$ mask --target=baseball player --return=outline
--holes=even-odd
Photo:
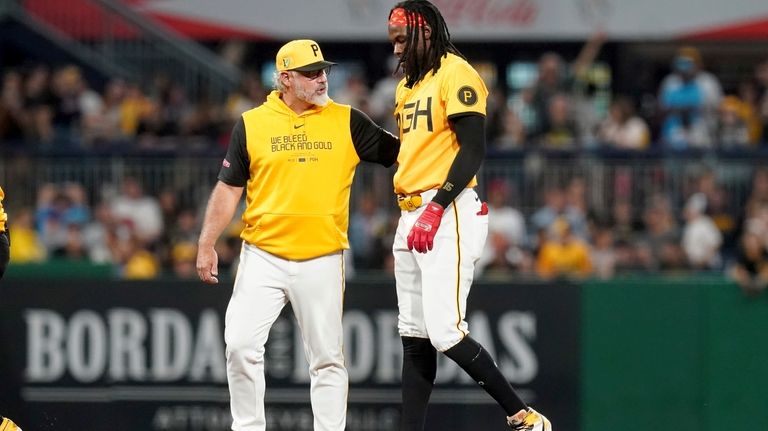
[[[2,203],[4,196],[4,192],[1,186],[0,189],[0,278],[1,280],[9,262],[10,254],[10,239],[7,227],[7,215],[4,210]]]
[[[401,431],[423,430],[428,402],[436,376],[436,352],[440,351],[458,364],[492,396],[506,412],[508,425],[515,430],[551,431],[550,422],[518,397],[487,351],[470,336],[465,318],[467,298],[470,290],[475,262],[480,257],[487,234],[487,205],[481,202],[473,188],[477,183],[475,176],[485,155],[484,125],[487,90],[480,76],[452,44],[445,22],[437,8],[426,0],[399,2],[389,13],[388,36],[405,74],[396,91],[395,116],[398,122],[401,146],[393,185],[402,211],[393,246],[399,312],[398,327],[404,350],[402,377],[402,414]]]
[[[344,250],[349,248],[347,233],[350,189],[356,167],[361,160],[391,166],[396,161],[399,140],[375,124],[359,110],[332,101],[327,95],[327,73],[332,63],[325,60],[318,44],[310,40],[294,40],[284,45],[276,55],[275,89],[262,105],[244,113],[234,127],[227,154],[208,204],[198,245],[197,272],[205,283],[218,283],[217,255],[213,245],[233,216],[244,188],[246,192],[246,208],[242,216],[245,226],[241,233],[243,244],[232,294],[225,316],[226,363],[234,430],[265,430],[264,393],[264,348],[270,328],[287,302],[291,304],[300,328],[309,365],[311,400],[315,431],[341,431],[345,429],[348,380],[342,346],[342,311],[344,287]]]

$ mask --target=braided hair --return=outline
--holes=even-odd
[[[465,58],[451,42],[448,28],[440,12],[433,4],[426,0],[405,0],[395,5],[390,12],[390,18],[394,9],[403,8],[406,12],[408,32],[405,50],[399,60],[398,68],[403,67],[406,75],[406,86],[410,88],[426,76],[429,71],[436,73],[440,67],[441,59],[449,53]],[[424,50],[423,55],[419,56],[416,42],[420,43],[426,48],[425,25],[417,25],[420,16],[423,23],[431,28],[430,44],[429,48]]]

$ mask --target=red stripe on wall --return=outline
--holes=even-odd
[[[271,39],[266,35],[248,30],[236,28],[222,24],[217,24],[189,18],[184,18],[177,16],[154,13],[150,15],[156,20],[175,30],[177,32],[192,39],[211,39],[238,38],[250,40],[260,40]]]
[[[110,15],[89,0],[23,0],[23,6],[27,12],[72,38],[82,40],[99,40],[105,38],[130,39],[138,36],[137,32],[131,27],[120,22],[120,18],[110,19]],[[167,28],[189,38],[196,39],[213,39],[236,38],[251,40],[271,39],[267,36],[254,31],[211,22],[206,22],[202,19],[185,18],[168,14],[154,13],[146,13],[146,17]],[[122,0],[128,4],[140,5],[141,0]]]
[[[703,40],[721,40],[725,39],[732,40],[743,40],[764,39],[768,39],[768,17],[759,19],[746,21],[722,26],[715,26],[697,31],[686,33],[683,37],[684,39]]]

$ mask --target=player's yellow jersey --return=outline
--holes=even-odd
[[[7,221],[7,215],[5,212],[2,203],[3,198],[4,200],[4,192],[1,186],[0,188],[0,232],[4,232],[5,230],[6,225]]]
[[[394,177],[394,193],[413,194],[441,187],[446,179],[449,169],[459,150],[457,138],[448,121],[449,117],[465,113],[478,113],[485,116],[488,91],[481,77],[469,63],[460,57],[450,53],[441,59],[441,66],[436,73],[430,72],[412,88],[406,88],[404,78],[397,86],[395,116],[398,122],[401,144],[398,159],[398,169]],[[472,187],[478,183],[474,177],[467,186]]]

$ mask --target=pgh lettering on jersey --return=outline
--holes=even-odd
[[[423,116],[427,123],[426,131],[433,132],[432,111],[432,96],[426,98],[426,99],[422,110],[422,100],[418,100],[413,103],[406,103],[404,106],[404,119],[402,129],[402,133],[407,133],[412,129],[417,129],[419,117]]]
[[[399,166],[394,178],[395,193],[413,194],[440,187],[447,176],[450,167],[459,149],[455,133],[451,129],[448,119],[468,113],[485,115],[488,90],[478,73],[462,58],[450,53],[441,59],[441,66],[436,74],[431,72],[412,88],[406,88],[404,78],[397,87],[395,115],[399,128],[401,146],[398,161]],[[474,177],[466,187],[472,187],[477,184]]]

